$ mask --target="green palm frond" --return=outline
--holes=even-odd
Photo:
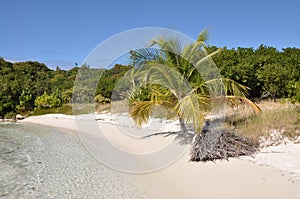
[[[140,87],[134,90],[129,91],[128,94],[128,98],[130,106],[130,115],[133,119],[137,125],[141,126],[143,123],[147,123],[148,120],[152,113],[153,108],[158,105],[160,105],[164,107],[169,110],[170,110],[174,107],[176,102],[175,98],[170,91],[170,90],[160,86],[159,85],[149,84],[148,87]]]
[[[261,112],[261,109],[253,102],[247,98],[249,90],[249,88],[236,82],[233,80],[225,78],[222,78],[218,79],[213,79],[206,82],[202,84],[195,88],[199,94],[201,94],[206,98],[206,102],[208,102],[208,104],[213,100],[221,100],[225,97],[226,102],[233,106],[237,106],[240,104],[244,104],[248,106],[253,109],[255,113],[257,113]]]
[[[205,44],[205,41],[206,43],[209,39],[209,33],[208,35],[209,30],[207,29],[205,29],[201,31],[198,36],[196,41],[197,43],[201,43]]]
[[[249,89],[248,87],[238,83],[236,81],[226,78],[222,78],[222,81],[224,85],[225,91],[225,95],[232,95],[245,98],[246,97],[249,95]]]
[[[200,59],[199,58],[199,62],[198,60],[195,66],[197,69],[197,65],[198,66],[204,62],[206,60],[213,57],[215,55],[219,53],[222,49],[220,48],[215,51],[211,53],[206,55]]]
[[[153,84],[160,85],[163,87],[170,89],[170,90],[175,96],[179,98],[183,96],[183,94],[188,92],[192,90],[191,86],[189,86],[188,82],[184,79],[182,79],[182,76],[178,71],[171,67],[161,64],[154,62],[149,62],[142,67],[137,70],[139,71],[136,75],[137,78],[141,80],[144,84]]]
[[[180,55],[181,53],[182,47],[181,43],[179,39],[175,37],[173,38],[169,38],[159,37],[155,39],[150,41],[150,43],[149,47],[154,47],[152,46],[158,45],[163,51],[168,52],[174,53]]]
[[[200,107],[197,94],[192,93],[194,94],[188,95],[179,100],[176,106],[175,107],[176,112],[178,113],[179,117],[183,118],[186,122],[192,122],[192,123],[194,126],[196,132],[198,132],[200,129],[202,125],[204,117],[203,112],[200,108]]]
[[[176,37],[170,38],[158,37],[150,42],[150,47],[152,47],[156,45],[161,49],[166,58],[167,62],[171,64],[176,68],[180,68],[182,63],[181,64],[182,58],[181,59],[182,53],[182,48],[181,41],[177,38]]]
[[[205,29],[199,33],[196,43],[189,45],[185,46],[184,50],[183,48],[182,56],[187,60],[191,61],[191,58],[196,55],[203,54],[201,53],[207,54],[205,50],[206,45],[205,44],[208,40],[209,39],[208,34],[208,29]],[[195,64],[194,62],[191,63]]]
[[[201,110],[208,110],[210,108],[211,104],[211,100],[209,95],[201,93],[196,93],[199,105]]]
[[[249,92],[249,88],[236,82],[233,80],[225,78],[215,78],[217,79],[212,79],[208,81],[207,81],[202,85],[198,86],[200,87],[205,85],[205,86],[209,87],[209,91],[215,93],[219,93],[219,95],[225,95],[223,96],[229,95],[241,97],[247,97]]]
[[[143,64],[148,61],[155,61],[159,63],[164,62],[164,58],[163,55],[159,49],[153,48],[141,48],[143,49],[139,49],[130,51],[130,58],[132,61],[131,65],[132,64],[134,66],[139,66]]]
[[[130,115],[137,125],[141,126],[143,123],[147,123],[152,113],[154,106],[158,104],[158,101],[137,101],[139,102],[134,102],[130,109]]]

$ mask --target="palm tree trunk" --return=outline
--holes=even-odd
[[[187,128],[185,122],[183,118],[179,117],[179,120],[181,129],[181,133],[183,140],[184,143],[189,143],[188,129]]]
[[[183,118],[179,117],[179,120],[182,133],[185,137],[186,135],[187,137],[188,131],[186,127],[185,122]]]

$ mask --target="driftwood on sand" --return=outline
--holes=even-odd
[[[191,156],[190,161],[213,161],[219,159],[227,159],[227,161],[229,157],[237,157],[245,155],[251,155],[257,151],[258,145],[253,141],[247,138],[237,135],[234,131],[226,130],[220,130],[218,131],[210,130],[208,131],[203,131],[194,138],[194,142],[192,143],[192,147],[190,153]]]
[[[171,136],[175,136],[175,140],[180,144],[186,145],[187,144],[191,144],[190,155],[190,161],[213,161],[219,159],[228,159],[230,157],[249,156],[258,151],[258,142],[252,140],[243,136],[237,135],[235,131],[223,129],[219,124],[222,124],[217,120],[212,120],[214,121],[207,120],[202,128],[201,133],[197,134],[193,134],[191,133],[185,134],[181,131],[177,132],[160,132],[145,136],[144,138],[148,137],[157,136],[164,136],[166,137]]]

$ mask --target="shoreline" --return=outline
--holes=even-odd
[[[0,177],[0,198],[60,198],[147,198],[143,190],[139,188],[133,176],[118,172],[107,167],[95,159],[85,148],[78,137],[69,134],[63,130],[47,126],[30,123],[25,124],[9,124],[1,125],[0,130]]]
[[[137,183],[151,198],[195,198],[199,197],[220,198],[258,198],[300,198],[300,144],[288,144],[265,148],[260,152],[254,155],[254,159],[250,157],[230,158],[229,161],[224,160],[204,163],[200,162],[188,162],[189,153],[187,152],[175,162],[171,165],[161,170],[149,173],[133,175]],[[49,114],[51,115],[35,116],[19,121],[21,123],[30,123],[49,126],[77,134],[76,122],[73,116],[69,116],[61,114]],[[144,148],[151,151],[154,147],[143,143],[134,147],[130,146],[131,140],[126,141],[121,137],[118,136],[116,125],[109,124],[109,116],[103,115],[104,119],[97,121],[99,125],[111,130],[112,134],[109,138],[116,142],[116,145],[129,150],[144,150]]]

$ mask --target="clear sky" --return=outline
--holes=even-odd
[[[229,48],[242,47],[252,47],[256,48],[261,44],[275,47],[279,50],[286,47],[295,47],[300,48],[300,0],[251,0],[245,1],[239,0],[235,1],[225,0],[197,0],[191,1],[165,0],[122,0],[118,1],[84,0],[1,0],[0,19],[0,56],[7,60],[14,61],[32,60],[42,62],[54,69],[57,65],[65,69],[73,67],[75,63],[81,64],[90,51],[101,42],[113,35],[133,28],[150,27],[160,27],[173,29],[181,32],[195,39],[200,31],[205,28],[210,28],[210,39],[209,44],[220,47],[225,46]]]

